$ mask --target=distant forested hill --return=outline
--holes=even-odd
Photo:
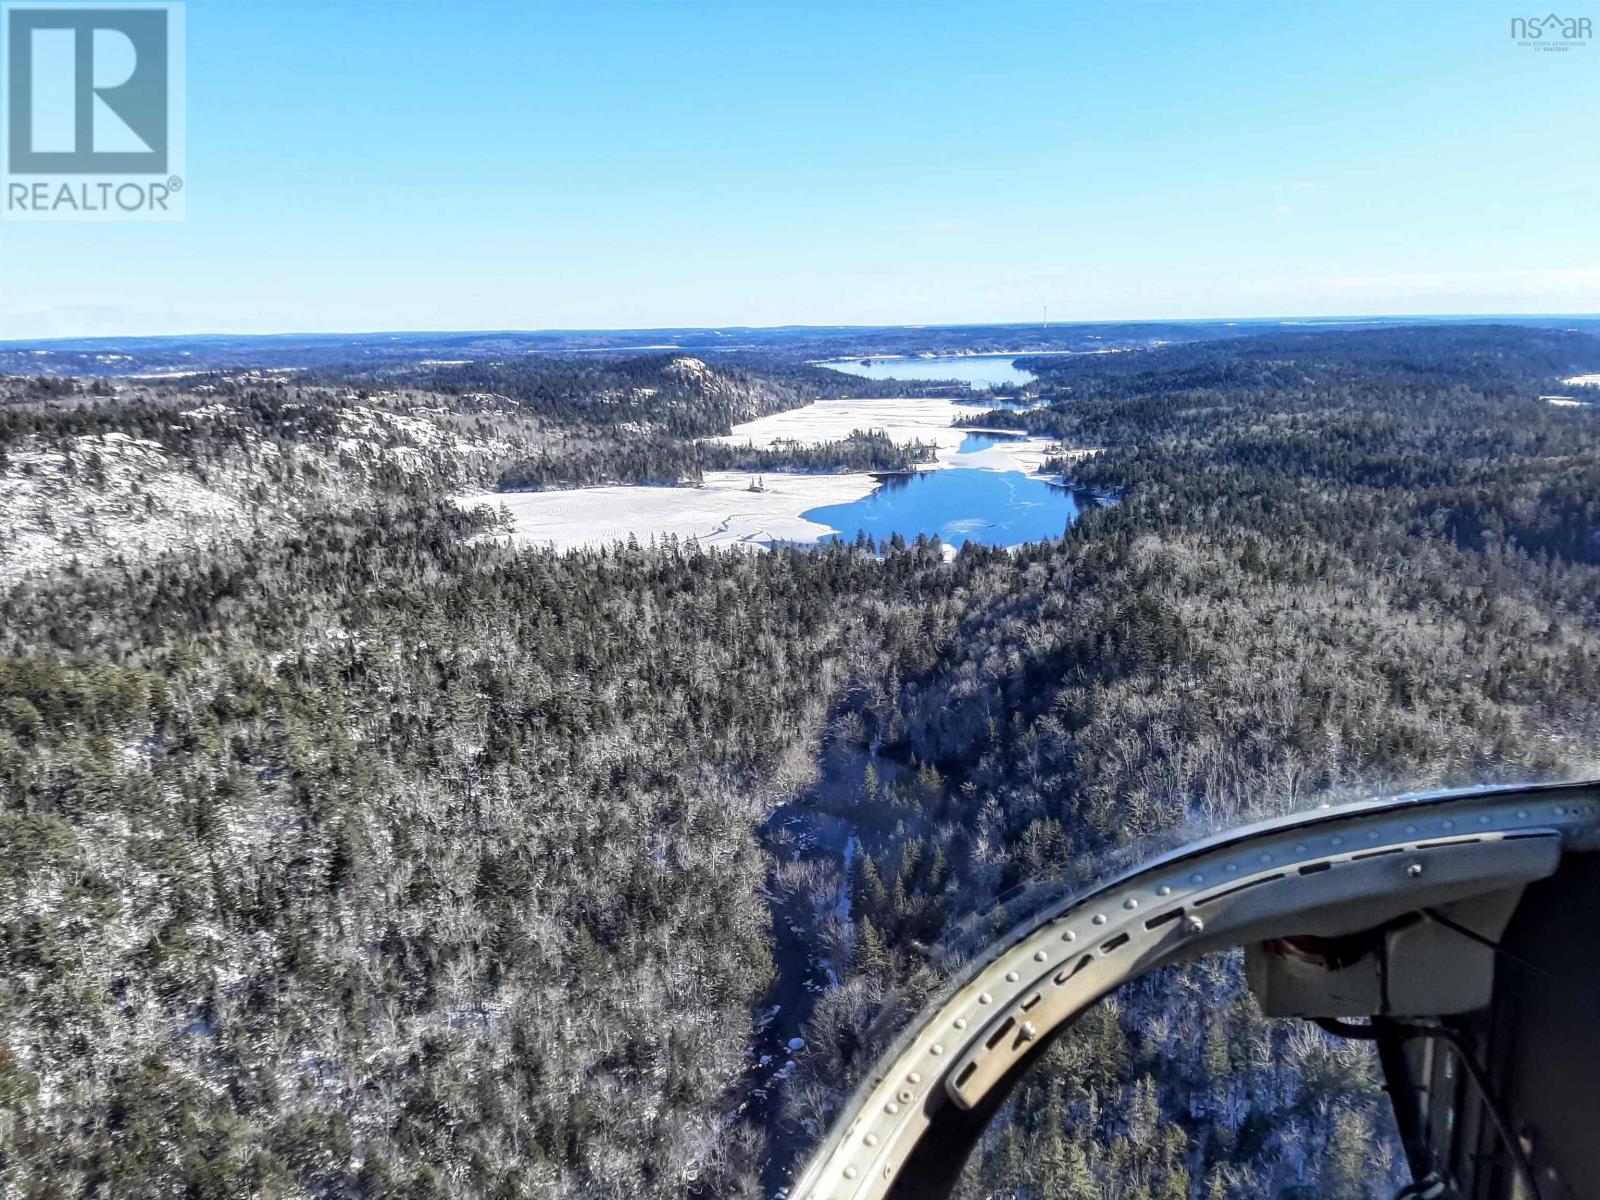
[[[444,497],[515,462],[624,441],[605,413],[679,440],[804,393],[779,369],[664,385],[662,362],[521,389],[511,377],[195,381],[182,390],[7,381],[0,472],[8,514],[0,624],[0,1181],[17,1195],[756,1197],[815,1136],[903,1007],[939,981],[939,943],[1016,883],[1202,818],[1231,819],[1361,790],[1591,771],[1600,756],[1600,410],[1543,403],[1564,375],[1600,369],[1600,341],[1559,331],[1446,328],[1236,340],[1074,359],[1040,372],[1047,407],[1007,419],[1101,452],[1062,467],[1118,503],[1087,512],[1064,539],[1009,552],[970,546],[948,563],[933,545],[716,553],[676,544],[562,554],[511,549]],[[1061,1040],[989,1132],[963,1195],[1104,1200],[1385,1196],[1393,1148],[1373,1062],[1310,1028],[1263,1021],[1225,958],[1130,987]],[[759,1063],[783,1021],[796,1021],[794,1067]]]
[[[504,394],[537,417],[602,426],[651,429],[680,438],[729,433],[733,425],[823,398],[845,395],[895,394],[906,389],[896,382],[863,383],[841,373],[817,368],[762,364],[758,370],[747,370],[736,363],[719,361],[715,367],[692,355],[653,355],[614,360],[541,358],[507,362],[446,364],[405,370],[402,378],[409,384],[436,391]]]

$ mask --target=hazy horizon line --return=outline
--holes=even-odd
[[[196,331],[183,333],[70,335],[40,338],[0,338],[0,347],[22,348],[64,343],[288,338],[351,339],[378,337],[468,336],[560,336],[682,333],[817,331],[1012,329],[1037,329],[1139,325],[1312,324],[1345,324],[1357,322],[1469,322],[1503,320],[1600,320],[1600,311],[1588,312],[1363,313],[1314,315],[1190,317],[1078,318],[1055,321],[935,321],[887,323],[792,323],[765,325],[731,324],[629,326],[402,328],[378,328],[359,330]]]

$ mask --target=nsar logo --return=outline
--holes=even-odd
[[[1565,51],[1586,45],[1592,34],[1592,23],[1590,17],[1563,17],[1553,12],[1541,17],[1515,17],[1511,19],[1510,36],[1522,46],[1545,51]]]
[[[3,216],[9,219],[172,218],[184,216],[183,4],[177,2],[77,7],[14,3],[3,6],[3,67],[4,195]]]

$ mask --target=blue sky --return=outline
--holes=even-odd
[[[454,0],[192,0],[188,7],[188,217],[186,222],[0,224],[0,338],[178,333],[1035,320],[1047,304],[1052,319],[1600,311],[1600,40],[1562,55],[1520,49],[1508,34],[1522,0],[1275,3],[971,3]],[[1600,21],[1595,2],[1570,8]]]

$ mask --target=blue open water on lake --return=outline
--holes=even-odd
[[[819,541],[853,541],[862,533],[881,543],[897,533],[909,541],[925,533],[957,548],[970,541],[993,546],[1007,546],[1058,537],[1091,499],[1058,484],[1020,472],[955,467],[904,475],[887,475],[875,492],[854,502],[820,507],[804,512],[804,518],[838,529],[838,534]]]
[[[980,452],[1008,441],[1022,440],[1027,435],[1021,432],[980,431],[966,434],[956,451],[958,455]]]

